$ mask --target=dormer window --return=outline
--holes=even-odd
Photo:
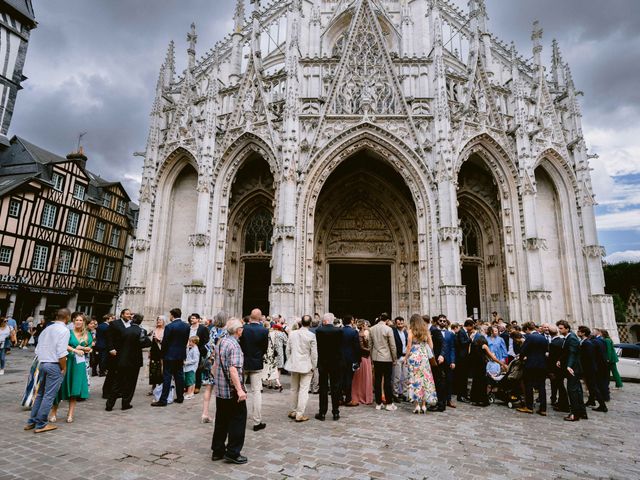
[[[54,190],[58,191],[62,191],[64,186],[64,177],[61,175],[57,173],[53,173],[52,177],[52,181]]]
[[[75,183],[74,188],[73,197],[79,200],[84,200],[86,191],[86,187],[83,185],[79,183]]]

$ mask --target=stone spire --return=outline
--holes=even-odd
[[[189,43],[189,47],[187,51],[188,55],[188,61],[189,71],[193,70],[195,66],[195,59],[196,53],[195,46],[196,48],[197,39],[196,28],[195,23],[192,23],[190,31],[187,35],[187,40]]]
[[[161,68],[160,76],[162,79],[162,87],[166,89],[173,83],[175,75],[175,45],[173,40],[171,40],[168,46],[166,55],[164,63]],[[160,84],[160,78],[159,81]]]
[[[493,62],[491,44],[491,35],[488,29],[488,18],[486,6],[484,0],[469,0],[468,4],[471,29],[472,33],[477,40],[477,45],[479,57],[481,64],[484,68],[485,72],[490,76],[494,74]]]
[[[553,81],[557,88],[561,88],[565,86],[565,79],[564,64],[558,43],[556,39],[552,39],[552,44],[551,72]]]
[[[244,0],[237,0],[233,18],[234,20],[234,33],[240,33],[244,25],[245,19],[245,7]]]
[[[234,30],[232,34],[232,49],[230,61],[229,81],[233,84],[239,82],[242,66],[242,58],[243,42],[244,38],[242,32],[245,21],[245,5],[244,0],[237,0],[236,7],[234,14]]]
[[[543,31],[538,20],[533,22],[533,29],[531,37],[533,44],[533,50],[534,64],[540,75],[543,76],[543,67],[541,57],[542,47],[541,42]]]

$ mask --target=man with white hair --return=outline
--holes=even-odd
[[[240,453],[244,443],[247,415],[246,400],[247,396],[246,389],[243,383],[243,372],[244,356],[239,342],[244,326],[242,321],[236,318],[231,318],[228,322],[226,328],[228,334],[220,339],[215,349],[215,359],[214,363],[216,404],[215,424],[211,448],[213,461],[224,459],[229,462],[237,464],[247,464],[247,458]]]
[[[335,316],[331,313],[325,313],[322,319],[322,325],[316,329],[316,338],[318,354],[319,388],[319,413],[314,416],[317,420],[324,421],[328,408],[328,400],[329,384],[330,384],[333,420],[339,420],[339,405],[341,389],[340,386],[340,379],[343,366],[343,362],[341,349],[343,330],[334,326]]]

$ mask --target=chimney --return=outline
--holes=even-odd
[[[86,169],[87,156],[84,154],[82,145],[80,146],[77,152],[70,153],[66,157],[68,160],[75,161],[79,164],[81,168]]]

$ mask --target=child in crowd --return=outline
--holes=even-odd
[[[185,386],[187,389],[186,395],[184,397],[185,400],[193,399],[194,395],[196,379],[195,377],[200,358],[199,351],[197,347],[199,341],[199,337],[193,336],[189,338],[187,346],[187,355],[184,364],[184,370]]]

